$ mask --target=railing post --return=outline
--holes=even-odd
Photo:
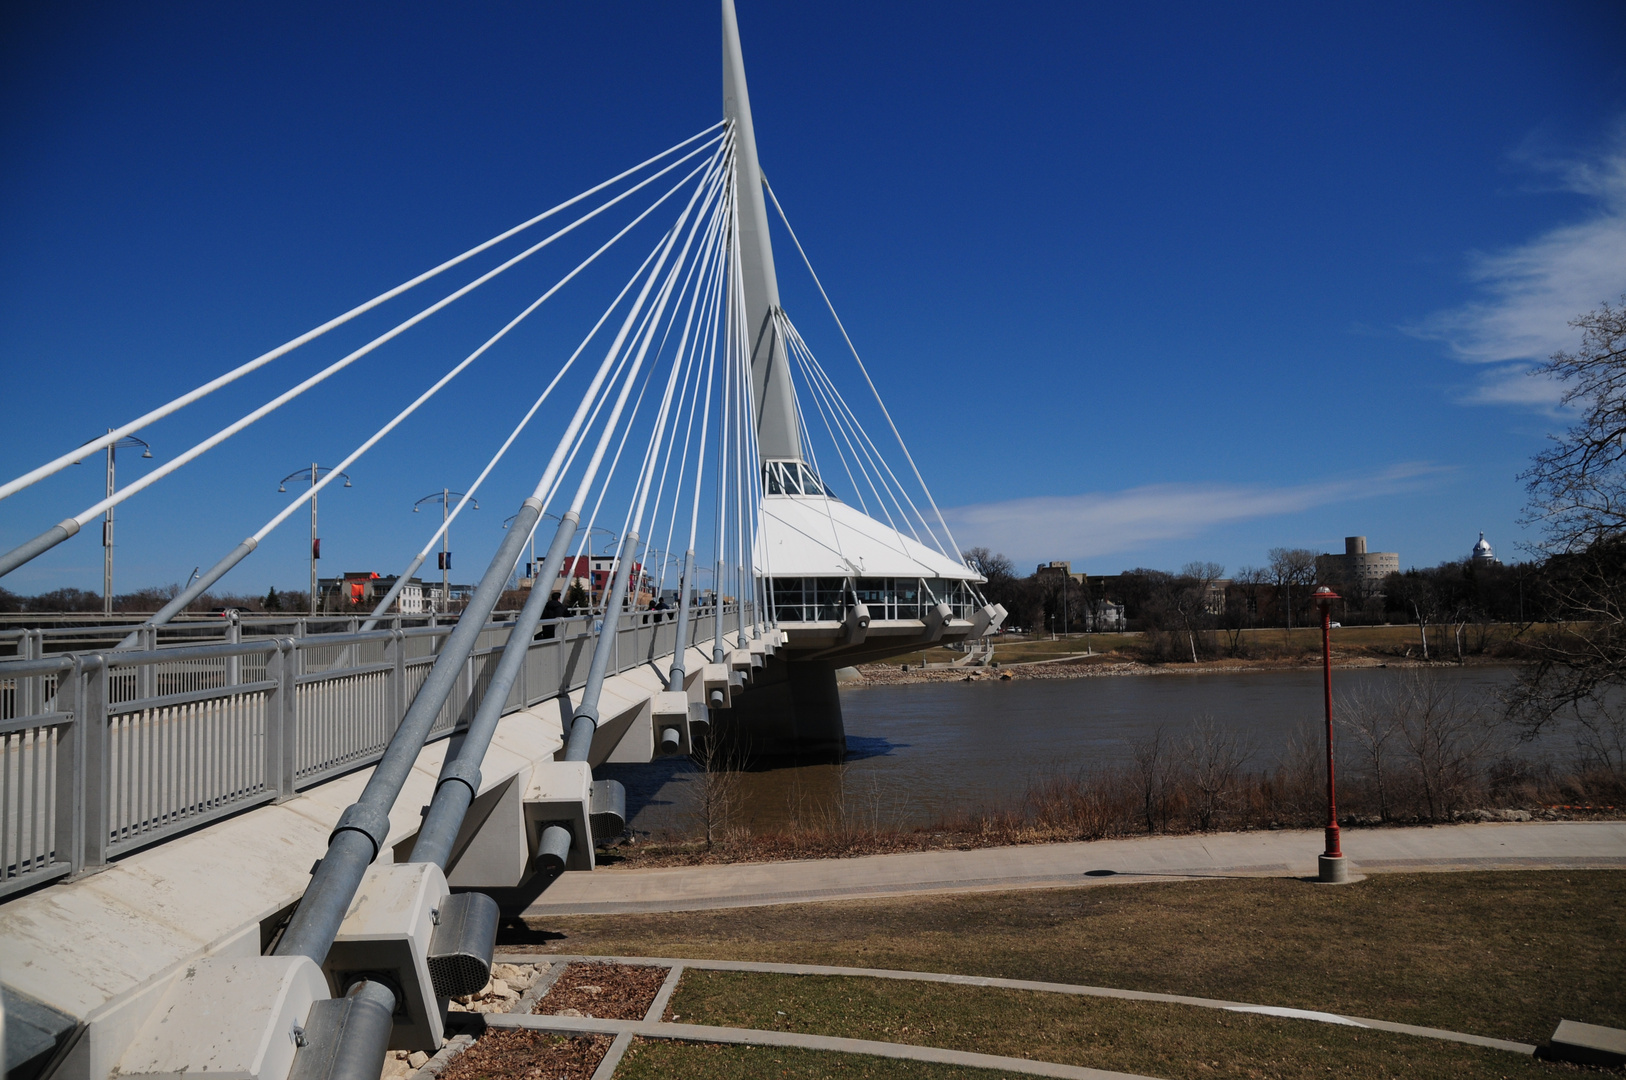
[[[388,706],[392,727],[398,724],[409,703],[405,700],[406,686],[405,661],[405,636],[397,625],[386,645],[386,660],[392,664],[389,675],[389,702]]]
[[[22,716],[39,714],[45,711],[44,706],[46,698],[45,688],[47,675],[18,677],[16,681],[17,705],[17,715]],[[43,655],[43,631],[37,630],[26,630],[21,641],[21,657],[26,660],[40,659]]]
[[[107,704],[107,691],[110,674],[107,657],[90,657],[97,665],[93,674],[83,683],[84,693],[75,710],[75,723],[82,744],[76,756],[81,766],[78,783],[82,792],[81,843],[78,868],[100,866],[106,863],[111,830],[109,739]]]
[[[83,725],[83,704],[85,696],[84,675],[81,661],[76,657],[72,672],[59,677],[56,711],[72,713],[73,721],[57,727],[56,750],[53,850],[55,860],[68,862],[72,871],[77,871],[82,864],[83,806],[83,772],[81,760],[84,740],[79,730]]]
[[[242,638],[241,632],[242,628],[237,611],[232,611],[227,613],[228,624],[226,628],[226,642],[233,645],[241,643]],[[226,682],[228,686],[236,686],[241,684],[241,658],[238,654],[226,658]]]
[[[139,700],[155,696],[156,673],[155,665],[149,664],[138,665],[136,679],[136,695]],[[157,646],[157,626],[146,625],[140,628],[141,650],[146,651],[155,651]]]
[[[298,651],[292,638],[282,638],[275,642],[275,653],[267,659],[267,680],[275,680],[276,686],[270,691],[267,709],[267,741],[266,750],[267,786],[274,791],[278,802],[294,797],[297,760],[297,695]]]

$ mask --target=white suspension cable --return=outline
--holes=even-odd
[[[63,455],[0,486],[1,500],[133,432],[181,409],[401,294],[619,181],[715,130],[719,125],[715,124],[637,165],[517,225],[249,361]]]
[[[460,500],[418,553],[419,558],[427,556],[456,518],[537,411],[588,345],[657,254],[665,239],[664,235],[652,249],[612,302],[606,309],[495,454],[488,462]],[[544,508],[554,492],[551,488],[544,500]]]
[[[692,349],[695,382],[690,402],[678,483],[673,499],[673,510],[666,543],[670,554],[671,540],[677,520],[694,428],[694,415],[704,407],[709,408],[710,366],[701,359],[710,342],[713,353],[723,278],[726,271],[726,259],[715,259],[703,307],[704,321]],[[694,502],[686,551],[693,551],[699,499],[702,485],[705,436],[705,420],[703,416],[696,462]],[[730,185],[723,229],[726,236],[733,213],[733,185]],[[680,581],[680,587],[690,587],[693,583]],[[707,374],[702,375],[703,366]]]
[[[708,166],[708,175],[699,185],[663,244],[655,265],[650,271],[634,304],[628,312],[616,337],[607,351],[605,357],[536,488],[535,497],[540,499],[554,484],[568,449],[603,384],[605,378],[625,342],[645,303],[690,214],[722,161],[726,161],[732,144],[731,131],[724,139]],[[579,512],[585,494],[580,492],[572,510]]]
[[[633,363],[621,383],[621,390],[611,414],[606,421],[593,456],[584,472],[571,508],[572,512],[579,514],[594,481],[611,437],[615,433],[629,393],[646,356],[653,330],[657,325],[678,274],[686,259],[698,228],[717,189],[720,172],[714,169],[696,191],[678,222],[662,256],[662,264],[676,241],[678,233],[683,231],[698,200],[705,194],[705,205],[689,227],[683,249],[662,286],[648,331],[641,335],[641,343]],[[640,297],[640,304],[653,285],[653,274],[658,274],[663,267],[658,263]],[[625,338],[626,324],[616,344],[617,350]],[[729,145],[725,145],[722,157],[726,162]]]
[[[656,209],[677,189],[673,188],[620,230],[443,376],[396,416],[262,527],[252,538],[257,543],[317,494],[323,486],[365,453],[442,388],[511,331]],[[580,354],[578,349],[556,375],[526,415],[521,427],[526,423]],[[459,503],[459,510],[472,494],[471,490]],[[441,532],[451,523],[448,515]]]
[[[465,285],[280,395],[161,466],[75,516],[75,520],[80,527],[109,508],[117,505],[191,461],[352,363],[558,239],[636,190],[635,188],[614,198],[572,223]],[[707,166],[702,165],[679,181],[672,191],[679,190]]]
[[[954,554],[943,553],[956,561],[963,563],[963,559],[948,527],[888,410],[821,282],[812,267],[809,259],[765,176],[762,182],[816,285],[825,301],[877,402],[927,499],[944,530]]]
[[[860,439],[860,444],[868,446],[880,467],[893,482],[887,489],[890,495],[895,489],[894,501],[901,496],[931,537],[933,543],[947,558],[956,558],[943,549],[941,541],[934,534],[924,516],[914,504],[906,488],[897,478],[890,466],[841,394],[804,341],[801,343],[812,370],[817,372],[836,403],[841,407]],[[899,511],[918,543],[920,537],[909,517],[899,506]]]
[[[841,448],[841,443],[847,440],[845,430],[838,441],[823,402],[822,388],[818,387],[816,381],[806,369],[798,350],[795,356],[798,368],[802,370],[803,378],[813,392],[815,403],[828,434],[852,486],[853,495],[857,498],[861,510],[868,514],[868,509],[862,495],[862,491],[852,473],[851,466]],[[788,337],[781,328],[781,337]],[[852,449],[849,441],[848,450]],[[824,479],[821,473],[821,484]]]
[[[825,395],[835,416],[844,431],[850,427],[856,430],[859,437],[859,448],[864,450],[864,458],[869,458],[872,449],[882,469],[876,469],[876,476],[900,517],[904,521],[917,543],[921,542],[919,534],[897,498],[901,495],[941,551],[941,545],[909,498],[907,492],[891,472],[879,450],[869,441],[869,449],[864,449],[867,438],[856,418],[800,336],[786,318],[786,327],[801,364],[809,375],[811,383],[820,388],[819,392]],[[893,545],[888,537],[879,538],[880,541],[929,571],[931,567],[909,551],[901,541],[903,536],[884,501],[878,501],[880,508],[900,543]],[[874,481],[860,460],[860,469],[874,492]],[[886,483],[889,475],[893,483]],[[877,492],[877,500],[882,499]]]
[[[689,343],[695,312],[705,285],[709,285],[711,263],[721,236],[720,230],[726,211],[727,193],[714,210],[699,258],[692,264],[691,275],[696,285],[692,292],[688,292],[690,283],[687,279],[679,295],[679,302],[686,293],[689,298],[683,331],[675,351],[673,375],[675,381],[679,371],[683,370],[683,387],[678,399],[678,411],[681,416],[683,402],[687,397],[690,369],[693,365],[688,362],[690,351]],[[679,424],[674,422],[663,457],[660,482],[655,498],[655,510],[650,520],[658,521]],[[652,527],[641,556],[641,565],[647,568],[655,531]],[[664,586],[664,575],[667,558],[663,558],[658,587]],[[678,483],[681,489],[681,466]],[[671,556],[668,549],[663,556]],[[677,496],[674,492],[674,509]]]

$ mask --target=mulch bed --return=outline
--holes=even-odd
[[[645,1016],[668,973],[666,968],[603,963],[576,963],[570,965],[531,1011],[539,1015],[581,1015],[595,1018],[637,1020]]]
[[[607,1035],[568,1037],[527,1030],[488,1030],[475,1044],[451,1061],[441,1076],[443,1080],[589,1080],[611,1045],[612,1038]]]

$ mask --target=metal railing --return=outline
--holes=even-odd
[[[18,642],[23,658],[0,662],[0,897],[110,860],[218,818],[275,800],[378,760],[454,624],[281,637],[245,637],[234,623],[226,641],[206,644],[177,643],[133,651],[38,655],[48,636],[32,631]],[[579,616],[542,624],[527,654],[503,712],[521,709],[583,686],[592,651],[590,620]],[[483,631],[430,735],[442,737],[474,716],[512,625],[492,622]],[[618,674],[671,654],[677,630],[672,613],[622,613],[609,669]],[[691,613],[689,641],[706,641],[713,633],[715,614],[709,607]],[[734,608],[724,607],[726,630]]]

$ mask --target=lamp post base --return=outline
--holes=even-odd
[[[1349,871],[1346,859],[1342,855],[1336,856],[1318,855],[1318,883],[1346,883],[1350,881]]]

